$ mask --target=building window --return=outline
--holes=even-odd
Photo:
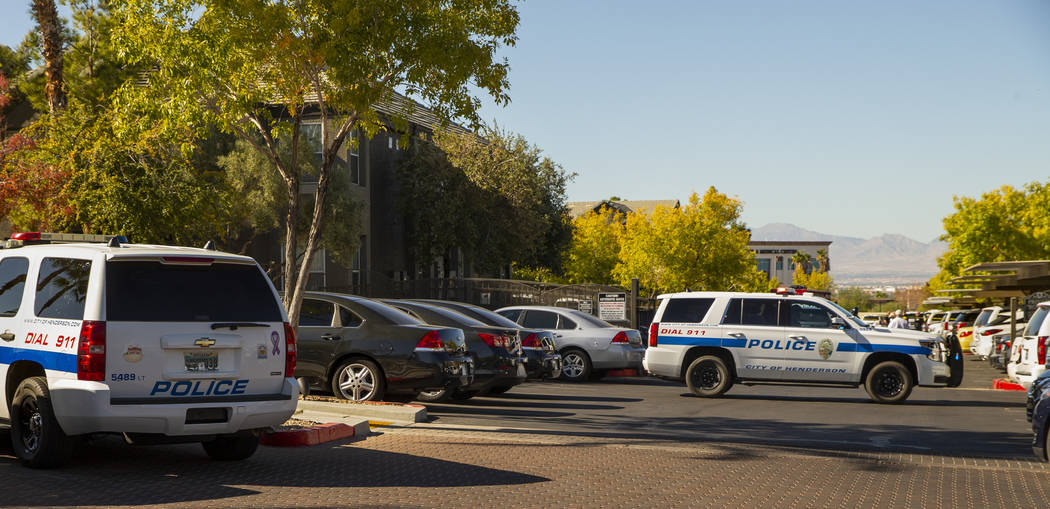
[[[352,261],[351,268],[351,284],[354,292],[359,293],[363,293],[362,287],[366,283],[367,257],[367,236],[361,236],[359,247]]]
[[[782,256],[777,256],[776,259],[776,270],[778,271],[782,271],[784,267],[783,268],[784,262],[784,257]]]
[[[323,148],[321,126],[320,122],[302,123],[300,129],[300,143],[305,144],[312,155],[315,167],[320,168],[323,161]]]
[[[349,169],[350,179],[351,183],[364,186],[365,182],[361,173],[358,141],[357,132],[352,132],[348,138],[347,143],[347,162]]]
[[[324,249],[317,249],[314,254],[313,258],[311,259],[310,270],[308,275],[307,290],[315,291],[324,289],[326,285],[326,253]]]
[[[756,258],[757,265],[757,269],[766,273],[768,278],[766,279],[771,278],[770,269],[770,258]]]

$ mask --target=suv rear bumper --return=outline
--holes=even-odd
[[[283,424],[294,412],[298,403],[298,385],[294,378],[285,378],[281,394],[268,397],[248,395],[242,398],[214,401],[140,404],[136,401],[129,404],[112,404],[109,386],[103,383],[72,380],[53,380],[49,387],[57,419],[65,434],[72,435],[100,432],[119,432],[161,434],[171,436],[226,434],[242,430],[263,428]],[[227,421],[218,423],[187,424],[187,410],[203,408],[226,408]]]
[[[586,352],[590,355],[593,369],[641,369],[643,366],[643,359],[646,352],[646,348],[642,346],[636,346],[628,344],[613,344],[604,350],[600,350],[588,349]]]

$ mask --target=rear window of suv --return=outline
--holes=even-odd
[[[164,322],[235,321],[269,322],[282,322],[282,314],[269,283],[256,265],[217,262],[207,266],[199,265],[167,264],[151,261],[109,261],[106,267],[106,320],[117,321]]]
[[[698,323],[703,321],[714,300],[713,298],[673,298],[668,302],[661,318],[661,322],[686,323]]]
[[[1046,307],[1040,306],[1032,315],[1024,332],[1024,336],[1038,336],[1042,325],[1050,309]]]

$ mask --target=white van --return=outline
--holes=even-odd
[[[74,436],[101,433],[121,433],[131,443],[197,441],[213,459],[245,459],[255,451],[261,430],[283,423],[296,409],[299,388],[294,379],[295,338],[274,288],[254,259],[208,249],[126,244],[118,238],[100,236],[26,233],[13,235],[0,250],[0,380],[7,405],[0,405],[0,420],[10,422],[13,450],[30,467],[58,466],[70,458]]]

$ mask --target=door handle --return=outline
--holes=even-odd
[[[15,335],[10,331],[9,330],[5,330],[1,335],[0,333],[0,339],[1,339],[8,342],[12,341],[15,339]]]
[[[798,335],[790,335],[789,338],[796,341],[808,341],[807,337]]]
[[[746,337],[746,334],[737,332],[733,332],[735,333],[729,333],[728,336],[735,338],[742,338]]]
[[[561,334],[554,334],[553,337],[556,338],[561,338],[564,336]]]
[[[321,336],[321,339],[325,341],[336,341],[341,339],[341,336],[329,334],[325,334]]]

